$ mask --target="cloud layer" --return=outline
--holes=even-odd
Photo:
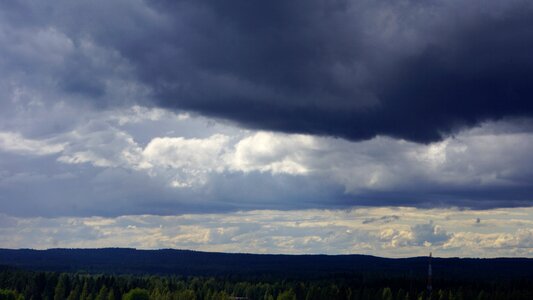
[[[486,123],[479,127],[461,132],[454,137],[426,145],[384,137],[358,142],[307,135],[245,130],[211,120],[136,106],[130,108],[88,114],[87,121],[73,126],[70,130],[45,138],[30,138],[17,132],[0,131],[0,152],[1,160],[0,189],[5,204],[1,212],[23,216],[89,216],[93,215],[112,216],[127,214],[165,214],[202,213],[256,209],[342,208],[361,205],[370,206],[455,207],[482,209],[501,207],[531,206],[533,160],[528,158],[533,150],[533,134],[523,129],[527,125],[506,122]]]
[[[63,1],[53,5],[30,1],[2,5],[1,41],[2,45],[2,68],[12,82],[20,81],[57,96],[101,108],[126,102],[149,103],[168,108],[192,111],[209,116],[231,120],[249,128],[287,132],[336,136],[354,140],[361,140],[383,135],[425,143],[439,140],[465,127],[470,127],[485,121],[517,117],[529,117],[533,114],[531,81],[533,75],[531,19],[533,8],[528,1],[476,1],[468,3],[461,1],[321,1],[272,1],[251,5],[245,0],[222,4],[218,1],[138,1],[102,1],[78,2]]]
[[[114,247],[132,247],[145,249],[174,248],[230,252],[273,253],[321,253],[336,254],[361,253],[392,257],[426,256],[431,250],[438,257],[462,256],[467,257],[533,256],[532,209],[514,210],[463,211],[453,210],[424,210],[408,208],[360,208],[351,210],[317,210],[281,211],[266,210],[219,214],[168,216],[164,217],[151,215],[125,216],[114,218],[93,217],[89,218],[17,218],[0,215],[0,247],[18,248],[23,247],[41,248],[62,247],[75,248]],[[364,222],[368,218],[382,219],[373,223]],[[382,216],[398,216],[385,221]]]

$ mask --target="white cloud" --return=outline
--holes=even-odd
[[[383,247],[386,248],[398,248],[410,246],[414,238],[412,232],[408,230],[399,230],[392,228],[387,228],[382,230],[379,234],[380,241],[384,242]]]
[[[228,142],[228,137],[221,135],[215,135],[205,139],[185,139],[180,137],[176,138],[171,138],[167,137],[161,138],[155,138],[147,145],[143,151],[143,155],[147,160],[155,165],[159,165],[166,168],[186,168],[192,166],[202,166],[208,171],[219,171],[219,165],[218,158],[224,154],[224,149]]]
[[[319,146],[316,139],[310,136],[302,135],[293,135],[279,134],[268,132],[257,132],[239,141],[234,147],[234,153],[227,158],[231,169],[239,171],[249,172],[251,171],[270,172],[274,174],[283,173],[294,175],[305,174],[310,171],[306,165],[310,150],[311,151],[317,150]]]
[[[90,123],[85,126],[68,133],[62,136],[68,145],[61,154],[57,161],[64,163],[75,164],[90,163],[97,167],[120,167],[138,169],[142,169],[148,167],[141,159],[141,149],[129,134],[107,125],[98,123]]]
[[[152,166],[151,171],[157,173],[161,169],[165,170],[170,169],[169,173],[173,173],[171,184],[175,187],[188,187],[196,185],[202,185],[206,183],[209,173],[218,172],[222,172],[225,168],[222,158],[228,144],[229,138],[223,135],[218,134],[204,139],[169,138],[169,137],[152,139],[142,152],[143,158],[146,162]]]
[[[34,155],[47,155],[59,153],[63,150],[65,145],[59,143],[55,143],[51,140],[38,140],[25,138],[18,133],[10,132],[0,132],[0,150],[21,154]]]

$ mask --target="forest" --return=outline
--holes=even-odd
[[[108,248],[104,249],[80,249],[18,250],[0,249],[0,299],[66,300],[171,299],[216,300],[223,299],[246,300],[338,300],[374,300],[464,300],[533,299],[533,259],[521,258],[474,259],[468,258],[432,258],[432,292],[428,293],[428,257],[393,259],[362,255],[270,255],[217,253],[182,250],[145,250]]]
[[[272,300],[317,300],[321,299],[366,300],[376,299],[385,300],[418,300],[433,299],[437,300],[501,299],[528,300],[533,299],[533,280],[523,279],[500,281],[470,281],[445,279],[438,279],[433,284],[433,292],[429,295],[426,288],[426,281],[420,278],[390,277],[385,274],[381,276],[359,277],[326,277],[319,279],[308,280],[286,279],[280,278],[276,280],[248,280],[236,279],[229,276],[223,277],[127,275],[73,273],[65,273],[22,270],[4,266],[0,272],[0,299],[17,300],[21,299],[46,300],[105,300],[126,299],[227,300],[231,299],[240,300],[249,299]]]

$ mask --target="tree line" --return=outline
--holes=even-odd
[[[319,279],[305,280],[283,278],[264,280],[226,277],[170,276],[155,276],[67,273],[27,271],[6,268],[0,271],[0,299],[17,300],[21,299],[44,300],[112,300],[127,299],[202,300],[244,300],[248,299],[269,300],[318,300],[322,299],[341,300],[423,300],[427,299],[444,300],[466,300],[533,299],[533,279],[520,279],[508,281],[467,282],[450,279],[435,281],[433,293],[428,295],[423,279],[403,277],[389,277],[385,274],[366,277],[354,277],[332,276]]]

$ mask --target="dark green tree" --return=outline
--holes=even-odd
[[[123,300],[148,300],[150,299],[148,291],[144,289],[139,288],[135,288],[131,290],[123,296]]]
[[[382,295],[382,299],[385,300],[393,300],[393,297],[391,289],[388,287],[387,287],[383,289]]]
[[[54,291],[54,300],[65,300],[67,297],[70,290],[70,280],[68,275],[63,273],[59,277],[57,281],[57,284]]]
[[[279,294],[277,298],[275,299],[280,300],[296,300],[296,295],[292,289],[288,290],[287,290]]]
[[[0,289],[0,300],[21,300],[24,298],[20,295],[15,291],[3,289]]]

